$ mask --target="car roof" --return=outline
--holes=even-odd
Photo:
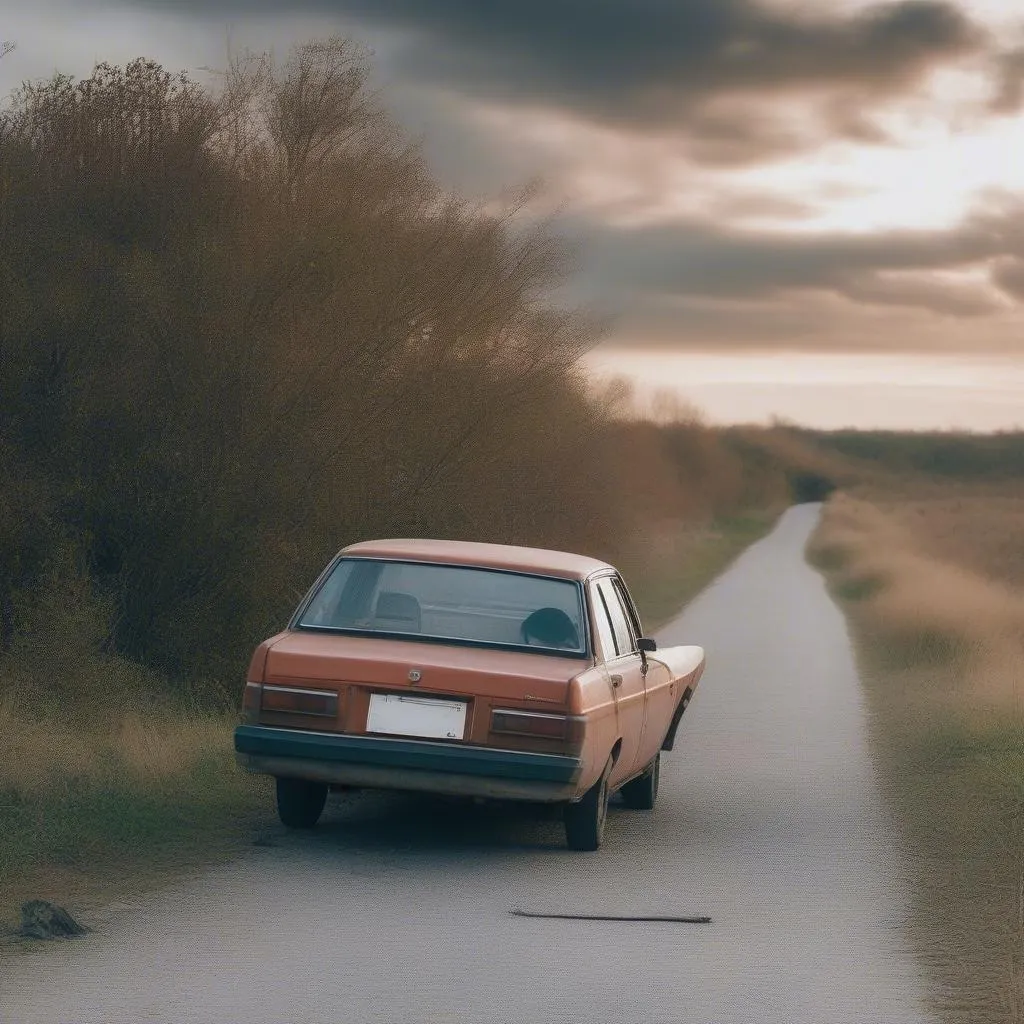
[[[597,571],[615,570],[608,563],[582,555],[552,550],[509,545],[476,542],[418,539],[383,539],[356,543],[345,547],[340,554],[347,556],[395,559],[477,566],[583,580]]]

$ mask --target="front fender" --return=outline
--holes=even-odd
[[[679,724],[691,700],[706,666],[705,651],[701,647],[689,646],[670,648],[656,653],[657,659],[669,669],[677,683],[681,686],[681,693],[661,747],[665,752],[673,749]]]

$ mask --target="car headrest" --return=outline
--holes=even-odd
[[[577,630],[569,616],[562,610],[551,607],[544,607],[533,612],[523,621],[521,629],[524,641],[530,636],[542,642],[558,646],[565,645],[572,647],[579,647],[579,638]]]
[[[377,598],[375,617],[379,619],[385,619],[399,621],[408,625],[411,631],[419,631],[421,627],[421,608],[419,602],[414,596],[400,592],[382,591]]]

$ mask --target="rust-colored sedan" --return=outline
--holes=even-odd
[[[601,844],[609,795],[618,790],[629,808],[652,809],[657,795],[661,752],[672,749],[680,720],[704,671],[704,651],[695,645],[661,649],[643,635],[635,605],[613,566],[578,554],[503,545],[427,540],[379,540],[345,547],[315,582],[285,631],[261,643],[251,660],[235,747],[240,765],[275,777],[279,816],[286,826],[308,829],[318,822],[330,787],[379,788],[562,804],[568,846],[591,851]]]

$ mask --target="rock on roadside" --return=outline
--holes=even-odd
[[[86,934],[90,929],[80,924],[63,908],[44,900],[30,900],[21,905],[21,924],[18,934],[26,938],[47,939],[75,936]]]

